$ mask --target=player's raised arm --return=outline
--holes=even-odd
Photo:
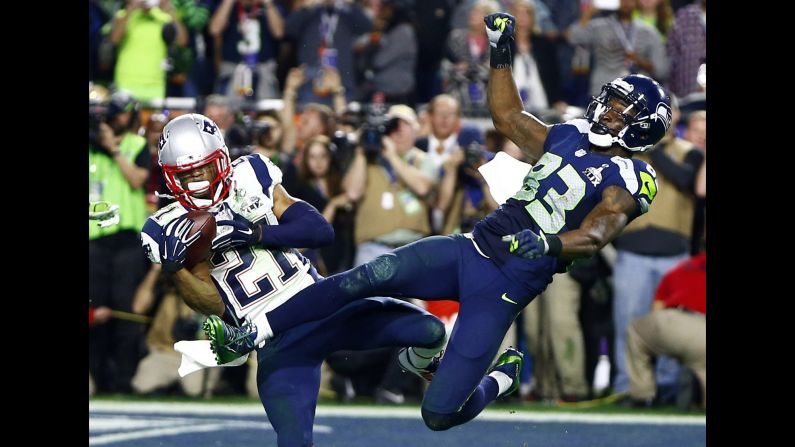
[[[535,161],[543,155],[543,146],[550,128],[534,116],[525,111],[514,81],[512,73],[510,41],[512,37],[516,21],[510,14],[496,13],[485,16],[486,29],[491,49],[490,64],[490,73],[487,92],[489,109],[496,129],[519,146],[521,150]]]

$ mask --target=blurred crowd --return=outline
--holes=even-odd
[[[599,397],[608,389],[626,394],[628,406],[667,404],[706,407],[705,284],[706,242],[706,1],[661,0],[475,0],[89,0],[89,202],[106,201],[120,205],[120,223],[105,228],[89,221],[89,393],[181,394],[208,397],[221,394],[256,394],[254,354],[247,368],[209,369],[179,379],[174,341],[199,338],[201,317],[183,303],[169,278],[145,260],[138,236],[146,218],[171,201],[158,162],[158,138],[169,120],[194,110],[215,120],[234,159],[257,151],[282,169],[285,190],[315,206],[336,229],[333,245],[304,253],[324,276],[340,272],[428,235],[471,231],[476,222],[498,207],[478,169],[500,151],[527,162],[519,148],[493,129],[486,103],[489,53],[483,17],[495,11],[509,11],[517,20],[512,72],[525,108],[550,124],[582,117],[586,104],[605,82],[628,73],[647,73],[672,92],[675,126],[653,150],[638,156],[656,169],[660,189],[650,212],[633,222],[611,246],[556,279],[519,317],[503,344],[523,347],[530,359],[518,399],[578,401]],[[337,353],[325,362],[321,394],[347,401],[363,395],[383,404],[422,399],[423,385],[414,375],[401,373],[394,349]],[[456,317],[457,302],[415,302],[439,316],[451,329]],[[612,364],[608,387],[595,383],[594,370],[601,355]]]

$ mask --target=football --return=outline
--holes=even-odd
[[[209,256],[211,244],[216,235],[217,228],[214,216],[210,212],[199,210],[189,211],[186,217],[195,223],[188,233],[188,237],[200,231],[202,235],[193,243],[188,247],[186,258],[184,264],[186,268],[190,269],[199,263],[205,260]]]

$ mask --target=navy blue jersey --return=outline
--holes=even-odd
[[[587,121],[578,119],[552,126],[544,145],[544,154],[526,175],[522,189],[497,209],[476,225],[473,233],[476,241],[485,254],[501,265],[517,257],[510,254],[506,243],[501,240],[503,236],[513,234],[527,228],[547,234],[558,234],[579,228],[584,219],[602,199],[603,190],[612,184],[626,189],[636,201],[637,211],[632,218],[647,212],[657,190],[656,174],[652,167],[640,160],[600,154],[589,150]]]

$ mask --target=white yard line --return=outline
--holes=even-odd
[[[585,414],[562,412],[540,412],[487,409],[474,420],[485,421],[522,422],[560,422],[606,424],[701,425],[706,425],[706,417],[702,415],[693,416],[681,415],[606,414]],[[137,414],[177,414],[245,416],[266,416],[261,404],[178,403],[91,401],[89,405],[89,413],[115,412]],[[392,408],[375,406],[369,407],[358,406],[354,407],[331,407],[319,406],[316,413],[317,417],[384,418],[396,418],[421,419],[420,408]]]

